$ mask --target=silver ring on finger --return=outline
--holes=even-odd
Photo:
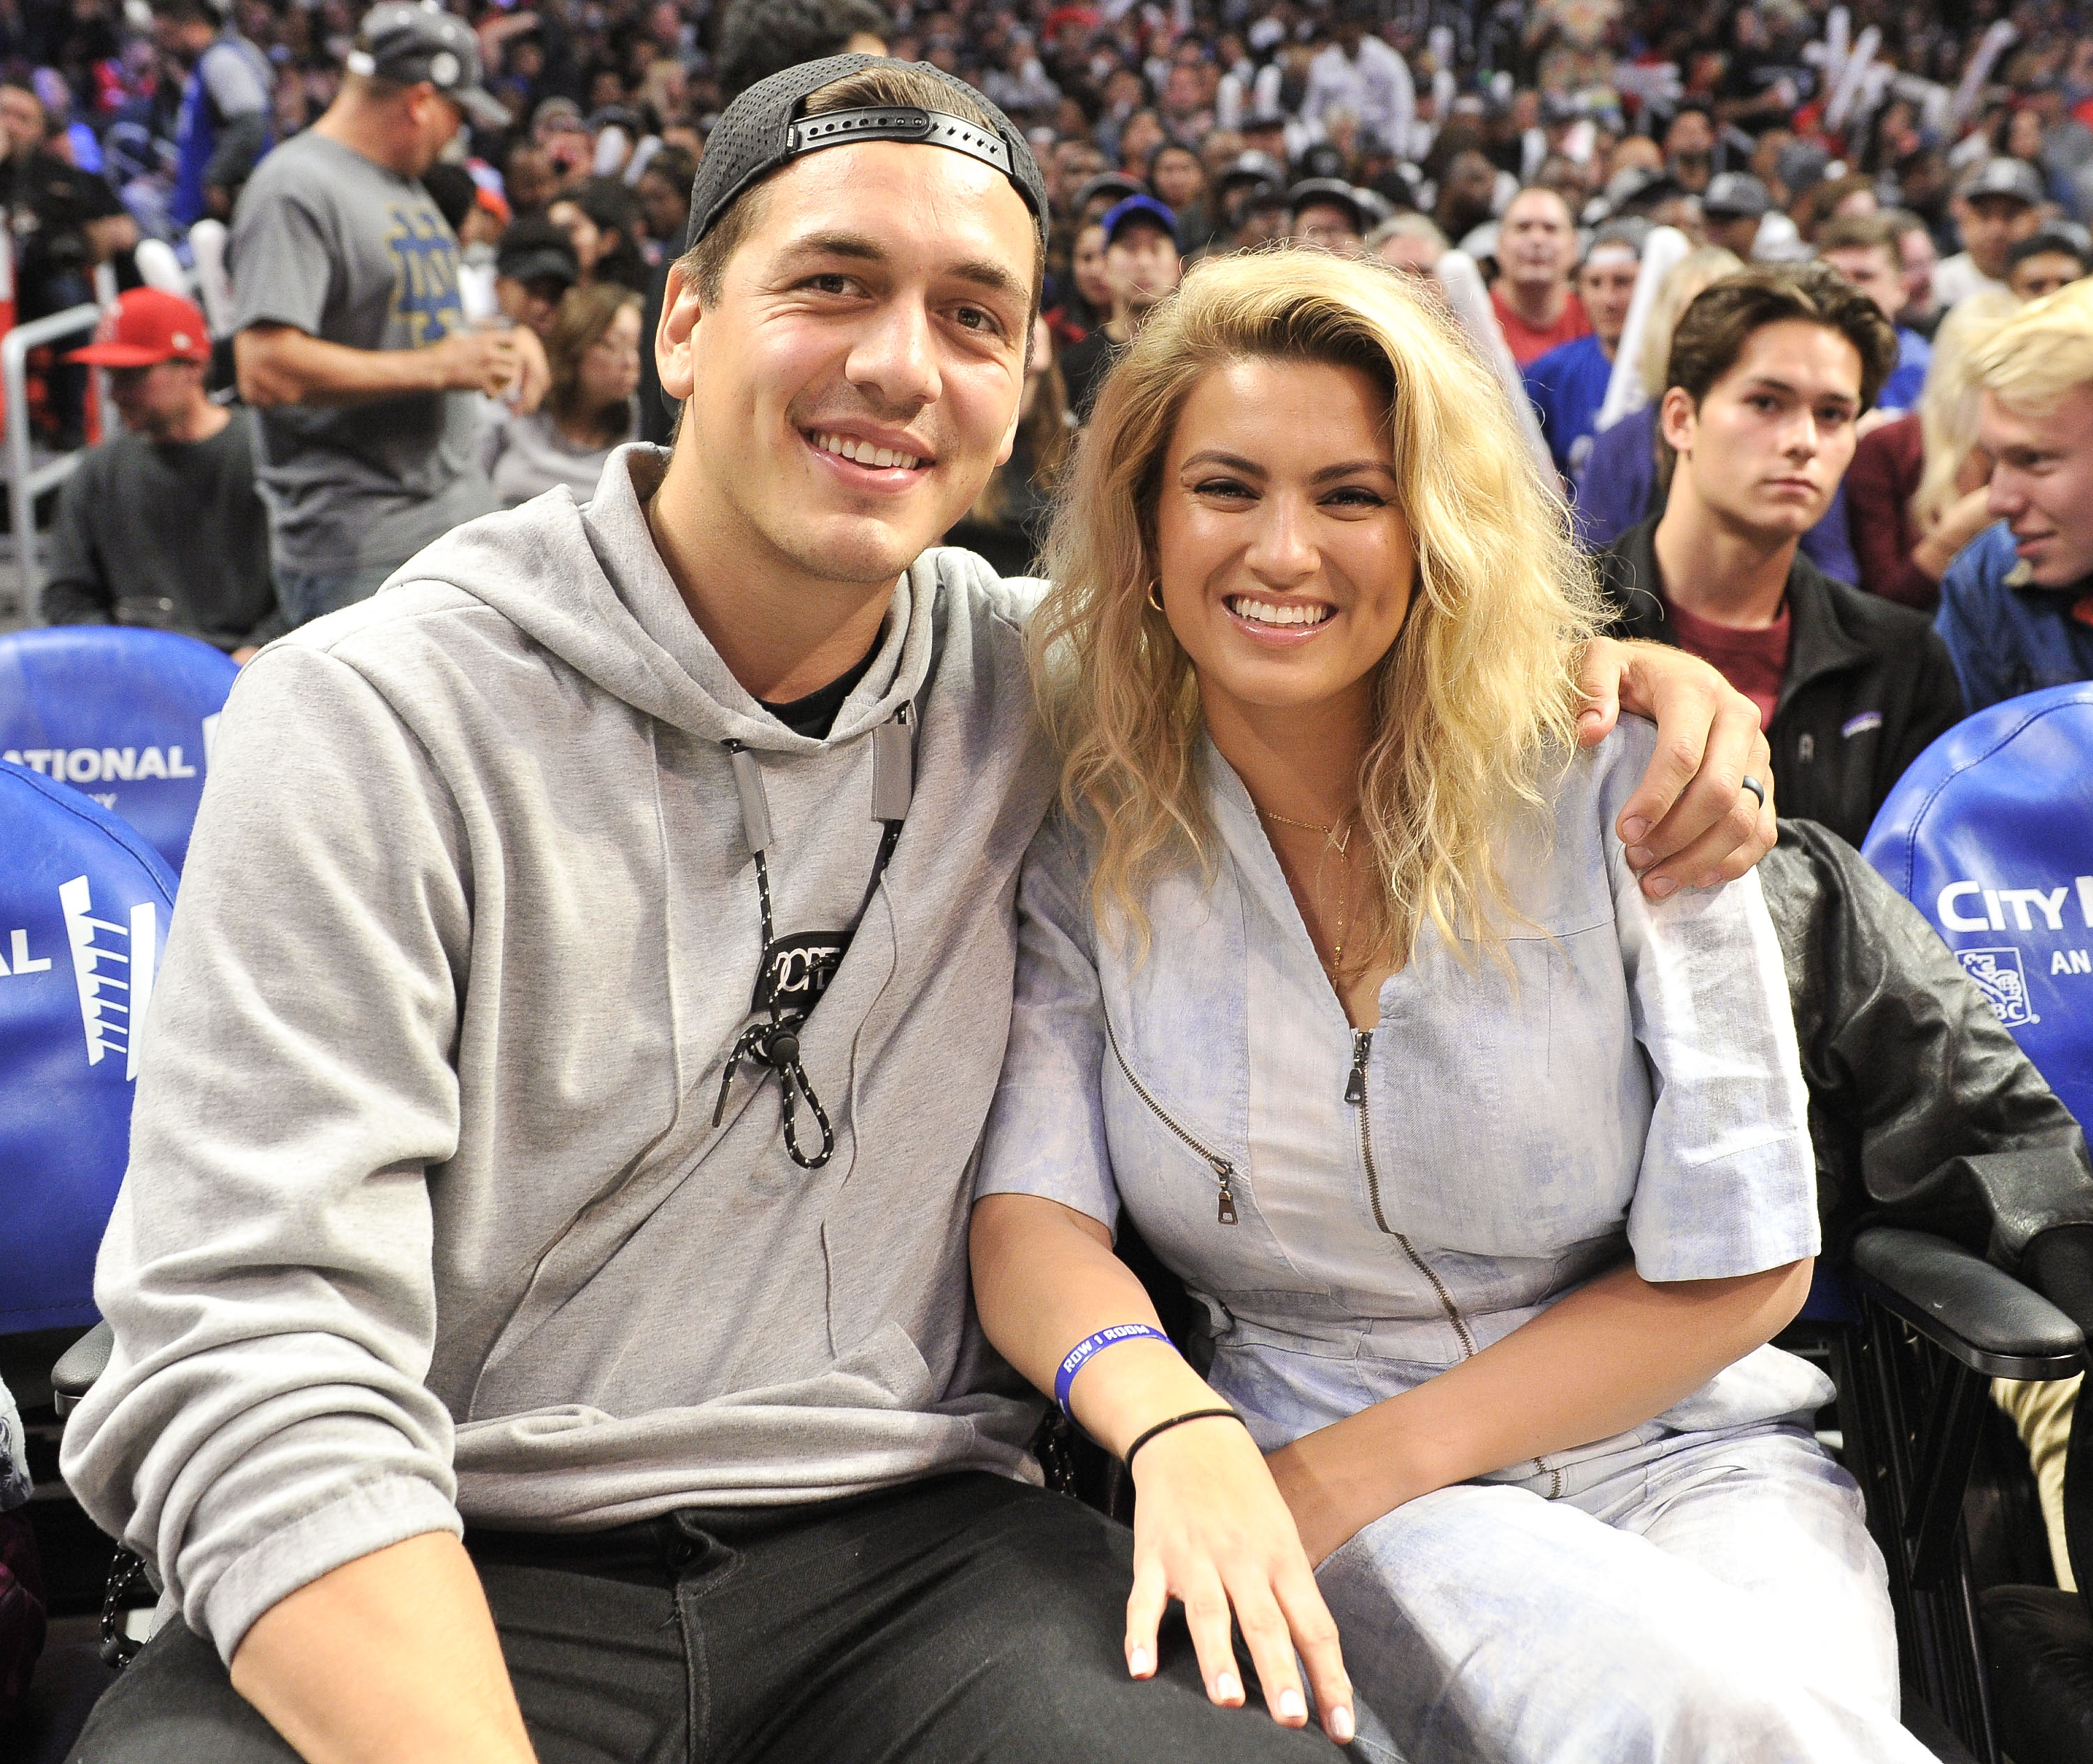
[[[1766,798],[1766,792],[1759,780],[1751,776],[1744,776],[1740,780],[1741,788],[1751,791],[1757,799],[1761,808],[1764,807]]]

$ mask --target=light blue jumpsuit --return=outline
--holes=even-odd
[[[1503,871],[1527,924],[1511,927],[1508,973],[1485,953],[1463,966],[1431,929],[1381,992],[1379,1027],[1355,1033],[1326,978],[1246,791],[1209,744],[1202,765],[1220,859],[1211,883],[1187,869],[1151,887],[1149,953],[1093,919],[1086,846],[1060,821],[1041,833],[1023,878],[1016,1009],[977,1190],[1050,1197],[1112,1226],[1124,1204],[1148,1242],[1205,1304],[1217,1344],[1211,1375],[1267,1451],[1411,1387],[1502,1338],[1582,1282],[1628,1259],[1652,1282],[1734,1277],[1790,1264],[1819,1247],[1805,1106],[1779,947],[1756,879],[1654,904],[1640,895],[1611,828],[1654,748],[1649,724],[1627,720],[1552,782],[1553,809],[1510,840]],[[1860,1493],[1809,1431],[1831,1388],[1817,1369],[1769,1346],[1633,1432],[1414,1499],[1364,1528],[1318,1571],[1362,1704],[1358,1754],[1378,1761],[1629,1764],[1644,1760],[1926,1759],[1898,1723],[1896,1645],[1883,1563],[1865,1528]]]

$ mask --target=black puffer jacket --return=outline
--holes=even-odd
[[[2081,1324],[2093,1324],[2093,1168],[2082,1133],[1925,919],[1846,843],[1813,822],[1782,819],[1779,843],[1758,870],[1784,957],[1809,1103],[1826,1261],[1842,1262],[1856,1230],[1888,1222],[1928,1230],[1957,1241],[2035,1286]]]

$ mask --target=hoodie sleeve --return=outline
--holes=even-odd
[[[287,1594],[348,1561],[425,1532],[457,1530],[450,1416],[424,1385],[436,1326],[427,1169],[453,1156],[458,1137],[458,1088],[450,1059],[470,935],[470,885],[455,806],[414,734],[361,674],[295,639],[262,655],[242,673],[225,713],[145,1028],[128,1168],[99,1256],[95,1296],[115,1332],[114,1356],[66,1432],[63,1473],[94,1520],[152,1563],[188,1622],[229,1661],[250,1623]]]

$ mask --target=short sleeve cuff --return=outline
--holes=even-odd
[[[1821,1240],[1811,1164],[1795,1135],[1783,1132],[1653,1184],[1647,1171],[1631,1210],[1627,1230],[1637,1273],[1653,1283],[1736,1278],[1782,1267],[1819,1253]]]
[[[414,1537],[441,1531],[462,1537],[464,1526],[454,1505],[436,1485],[416,1476],[395,1474],[360,1484],[258,1542],[206,1585],[192,1589],[184,1614],[188,1623],[213,1641],[228,1665],[253,1623],[284,1598],[342,1565]]]

